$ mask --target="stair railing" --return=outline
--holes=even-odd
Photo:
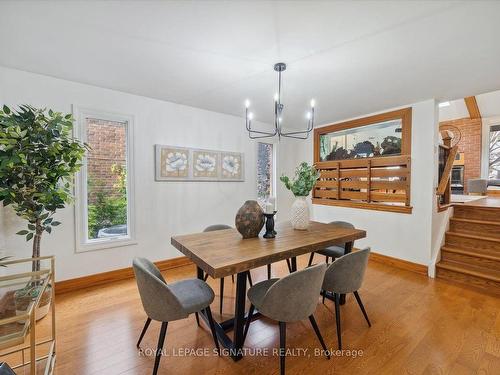
[[[443,210],[447,208],[451,201],[451,175],[454,161],[458,152],[458,147],[456,144],[452,147],[453,135],[450,131],[445,130],[440,132],[444,143],[439,145],[439,156],[440,160],[439,167],[439,182],[436,191],[438,198],[438,209]]]

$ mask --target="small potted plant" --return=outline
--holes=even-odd
[[[27,228],[16,233],[25,237],[27,242],[32,240],[32,258],[40,257],[40,249],[41,239],[44,232],[49,233],[61,223],[54,220],[53,216],[58,209],[64,208],[66,204],[72,201],[72,183],[74,175],[81,167],[81,163],[88,146],[73,139],[71,134],[73,122],[72,114],[64,114],[50,110],[38,109],[28,105],[21,105],[18,111],[13,111],[5,105],[0,112],[0,201],[5,206],[11,206],[15,213],[27,222]],[[25,285],[27,286],[15,292],[16,310],[22,310],[32,300],[37,298],[42,287],[40,281],[35,278]],[[48,312],[50,301],[51,289],[47,287],[40,304],[40,312],[37,311],[37,318],[41,318]],[[32,271],[40,271],[40,261],[33,261]]]
[[[309,227],[310,215],[309,205],[306,199],[318,179],[320,174],[313,165],[308,165],[306,162],[302,162],[296,169],[295,174],[295,178],[292,180],[288,177],[284,175],[279,178],[284,183],[285,187],[293,193],[296,198],[291,209],[291,222],[294,229],[305,230]]]

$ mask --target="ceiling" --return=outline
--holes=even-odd
[[[325,1],[281,2],[261,1],[163,1],[81,2],[5,1],[0,3],[0,65],[239,116],[244,114],[243,101],[250,98],[256,120],[272,122],[272,97],[276,89],[276,75],[272,68],[274,63],[282,61],[289,65],[284,77],[285,124],[295,127],[305,125],[305,115],[310,97],[317,100],[317,124],[331,122],[387,108],[432,98],[444,101],[500,89],[500,21],[500,2],[405,1],[329,2]]]
[[[476,94],[476,99],[480,113],[482,118],[496,118],[500,117],[500,90],[477,95]],[[458,99],[456,100],[449,101],[449,105],[445,107],[439,108],[439,120],[444,121],[470,117],[464,99]]]

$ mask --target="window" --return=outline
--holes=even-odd
[[[353,164],[366,165],[366,161],[360,159],[374,159],[382,157],[411,155],[411,108],[389,112],[322,127],[315,129],[314,148],[314,162],[325,162],[343,160],[358,160]]]
[[[488,145],[489,146],[488,151],[489,158],[488,163],[488,179],[500,179],[500,125],[494,125],[489,128],[490,130],[488,136],[489,140]]]
[[[401,155],[401,140],[402,118],[393,120],[385,121],[360,127],[326,133],[320,135],[320,161],[351,159],[393,155]]]
[[[132,120],[127,117],[82,110],[79,114],[80,138],[89,145],[90,149],[87,153],[81,173],[77,194],[79,202],[77,210],[78,241],[77,248],[82,251],[123,245],[131,241],[133,237],[131,179],[131,132]]]
[[[274,195],[274,153],[273,144],[259,142],[257,152],[257,195],[258,201],[262,204],[269,197]]]

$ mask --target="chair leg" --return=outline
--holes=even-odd
[[[153,371],[153,375],[156,375],[158,371],[159,366],[162,354],[162,351],[166,335],[167,328],[168,324],[168,322],[163,322],[161,326],[157,349],[156,351],[155,362]]]
[[[312,264],[314,256],[314,252],[311,252],[310,257],[308,262],[308,266],[309,268]]]
[[[369,327],[371,327],[371,323],[370,323],[369,319],[362,302],[358,292],[356,291],[355,290],[354,294],[358,304],[367,322]]]
[[[195,316],[196,320],[198,326],[200,326],[199,316],[198,312],[195,312]]]
[[[137,343],[136,347],[139,348],[140,346],[140,344],[151,322],[151,319],[148,317],[146,321],[144,326]]]
[[[337,335],[339,350],[342,350],[341,333],[341,329],[340,310],[340,294],[336,293],[334,293],[335,301],[335,307],[336,321]]]
[[[248,279],[250,287],[251,286],[253,286],[253,284],[250,271],[248,271],[247,274]]]
[[[326,256],[326,264],[329,264],[329,256]]]
[[[243,343],[244,345],[249,328],[251,322],[255,307],[253,304],[251,304],[249,310],[247,317],[247,319],[245,325],[243,339]]]
[[[322,303],[325,304],[325,298],[327,291],[325,290],[324,289],[322,299]]]
[[[280,375],[285,375],[285,364],[286,344],[286,323],[284,322],[279,322],[280,338]]]
[[[268,281],[271,277],[271,264],[268,264],[267,267],[267,275]]]
[[[211,311],[210,306],[206,306],[208,307],[205,310],[209,323],[215,346],[220,357],[221,353],[217,336],[215,328],[215,326]]]
[[[204,278],[203,279],[205,282],[207,280],[209,275],[207,274],[209,273],[205,274]]]
[[[318,326],[313,315],[311,315],[310,314],[309,319],[314,330],[326,355],[328,359],[330,359],[330,355],[328,350],[323,339]]]
[[[292,274],[292,268],[290,262],[290,260],[288,259],[286,259],[287,266],[290,274],[291,272]]]
[[[224,280],[223,276],[220,280],[220,310],[219,310],[221,315],[222,315],[223,307],[223,303],[224,285]]]

